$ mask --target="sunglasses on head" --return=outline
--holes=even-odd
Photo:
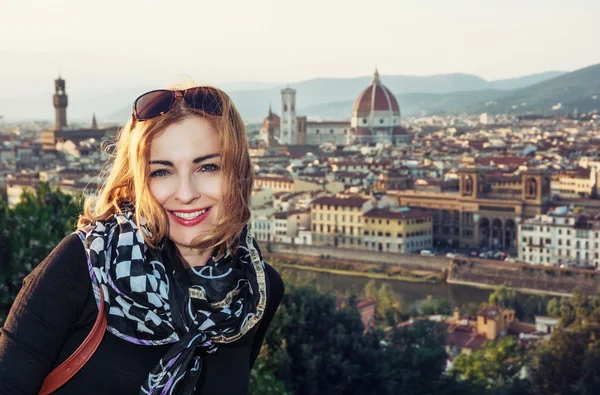
[[[218,116],[222,115],[222,109],[221,96],[216,89],[208,87],[195,87],[183,90],[156,90],[145,93],[140,96],[134,101],[132,117],[137,121],[144,121],[164,114],[169,111],[178,97],[183,98],[188,107],[205,112],[205,113]]]

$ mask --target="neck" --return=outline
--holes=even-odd
[[[205,266],[207,262],[213,251],[213,249],[200,249],[187,247],[176,244],[177,250],[177,254],[180,258],[185,268],[203,266]]]

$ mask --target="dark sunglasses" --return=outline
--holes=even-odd
[[[132,117],[137,121],[144,121],[164,114],[169,111],[178,97],[183,98],[187,105],[191,108],[202,111],[208,114],[218,116],[222,115],[222,109],[221,96],[216,89],[208,87],[196,87],[183,90],[156,90],[145,93],[140,96],[134,101]]]

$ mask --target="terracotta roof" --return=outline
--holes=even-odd
[[[477,163],[481,165],[489,166],[492,162],[496,165],[512,166],[516,166],[527,165],[531,161],[531,157],[506,156],[489,156],[485,157],[477,158]]]
[[[293,179],[288,177],[272,176],[257,176],[256,175],[255,180],[268,181],[275,181],[292,183],[295,181]]]
[[[497,319],[497,317],[501,316],[506,308],[499,306],[490,306],[482,309],[478,312],[478,316],[480,315],[484,316],[489,319]]]
[[[362,207],[369,199],[361,198],[352,197],[354,198],[329,197],[322,197],[316,199],[311,202],[311,205],[317,204],[328,205],[350,206],[353,207]]]
[[[467,348],[473,350],[478,350],[482,348],[487,339],[485,335],[477,333],[474,327],[459,325],[456,326],[452,325],[448,328],[448,332],[445,343],[450,346],[455,346],[461,348]]]
[[[423,210],[411,208],[406,211],[396,211],[388,209],[374,208],[364,214],[364,217],[375,218],[403,219],[410,219],[426,217],[430,217],[431,214]]]
[[[286,219],[291,216],[295,215],[304,214],[308,214],[310,210],[304,209],[294,209],[296,210],[291,210],[282,212],[278,212],[273,215],[277,219]]]
[[[396,99],[392,93],[380,82],[377,70],[374,75],[372,83],[359,94],[353,106],[353,114],[356,113],[360,116],[367,115],[374,111],[391,111],[395,115],[400,115],[400,108]]]

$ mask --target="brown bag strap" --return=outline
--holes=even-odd
[[[44,381],[41,389],[38,395],[46,395],[52,393],[62,386],[68,381],[84,366],[94,353],[102,341],[107,325],[102,287],[100,285],[100,303],[98,315],[94,325],[87,337],[72,355],[60,365],[47,375]]]

